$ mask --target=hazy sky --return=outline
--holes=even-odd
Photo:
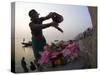
[[[60,23],[59,27],[61,27],[62,28],[64,32],[63,34],[56,29],[52,27],[48,28],[43,30],[43,33],[47,40],[47,42],[50,42],[54,40],[67,40],[72,39],[78,34],[81,32],[82,32],[88,28],[88,27],[92,27],[90,16],[88,10],[89,9],[85,6],[68,5],[50,4],[47,4],[35,3],[19,2],[16,3],[15,18],[15,26],[16,38],[21,39],[26,38],[26,40],[30,40],[31,38],[31,32],[29,26],[30,19],[28,15],[28,13],[31,9],[35,9],[39,14],[40,12],[40,16],[45,16],[49,14],[51,12],[56,12],[60,14],[64,17],[64,21],[61,23]],[[52,20],[49,20],[47,21],[43,23],[47,23],[51,21]]]

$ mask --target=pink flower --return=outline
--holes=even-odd
[[[76,42],[72,42],[74,43],[68,44],[68,46],[66,46],[66,47],[62,52],[63,56],[66,57],[67,56],[73,60],[73,59],[78,57],[78,54],[79,44],[76,43]]]
[[[64,57],[72,55],[71,54],[71,53],[70,49],[66,48],[60,53],[62,53]]]
[[[40,54],[41,56],[39,60],[38,59],[38,63],[42,65],[43,64],[44,64],[48,63],[49,59],[50,52],[46,50],[42,52],[40,52]]]
[[[53,50],[50,55],[52,55],[49,57],[53,58],[58,57],[56,56],[60,53],[58,52]]]
[[[45,45],[43,49],[44,50],[48,50],[49,46],[50,45]]]

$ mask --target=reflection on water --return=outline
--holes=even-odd
[[[34,60],[34,57],[32,47],[26,47],[26,48],[22,46],[21,41],[22,43],[22,39],[15,39],[15,71],[18,72],[24,72],[21,65],[21,61],[22,57],[26,57],[25,58],[27,65],[28,69],[30,65],[30,64],[31,63],[29,62]]]

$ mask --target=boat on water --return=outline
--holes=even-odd
[[[24,42],[20,43],[24,46],[22,47],[31,47],[32,45],[32,41],[28,41],[30,42]]]

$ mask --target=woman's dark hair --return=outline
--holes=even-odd
[[[25,57],[22,57],[22,60],[25,60]]]
[[[32,17],[34,13],[35,14],[38,12],[34,9],[33,9],[29,11],[29,16]]]

